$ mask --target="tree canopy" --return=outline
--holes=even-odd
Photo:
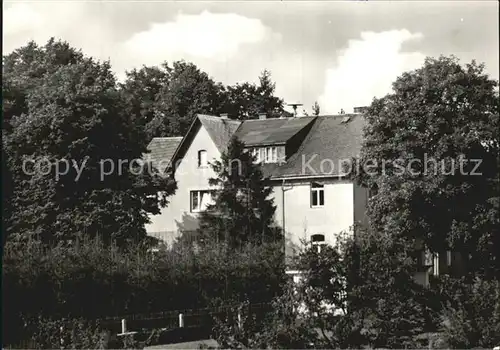
[[[152,138],[185,135],[196,113],[214,114],[229,113],[233,119],[256,118],[259,112],[266,112],[270,116],[279,116],[284,113],[282,100],[274,95],[275,86],[268,71],[264,71],[259,79],[259,84],[245,83],[227,86],[215,81],[192,63],[181,61],[136,69],[128,72],[124,83],[117,83],[109,62],[99,62],[72,47],[66,42],[50,39],[43,47],[31,42],[3,57],[2,105],[4,138],[3,167],[9,176],[9,200],[2,213],[8,224],[3,233],[25,238],[36,236],[45,241],[71,240],[76,235],[101,235],[104,241],[116,240],[121,242],[145,236],[144,224],[148,221],[149,214],[159,213],[160,207],[167,204],[167,197],[174,192],[176,183],[151,171],[151,166],[139,162]]]
[[[120,87],[130,103],[129,107],[133,115],[140,115],[139,123],[144,125],[148,139],[155,137],[181,136],[186,133],[194,117],[197,113],[216,115],[227,113],[232,119],[250,119],[257,118],[259,113],[265,113],[270,117],[277,117],[287,113],[283,108],[283,100],[275,96],[275,84],[271,79],[271,75],[269,71],[264,70],[259,78],[259,84],[246,82],[230,86],[226,86],[219,82],[215,82],[209,75],[202,71],[193,64],[182,61],[177,61],[170,65],[166,62],[159,66],[143,67],[139,70],[135,69],[127,73],[127,78]]]
[[[217,83],[193,64],[182,61],[177,61],[170,65],[166,62],[159,66],[148,67],[144,66],[140,70],[135,69],[127,73],[127,80],[120,86],[130,101],[131,108],[140,115],[140,123],[145,126],[147,136],[149,140],[153,137],[163,137],[185,135],[193,119],[197,113],[218,115],[222,110],[225,100],[224,87],[221,83]]]
[[[8,91],[3,108],[5,117],[3,145],[13,183],[9,206],[8,233],[22,239],[37,237],[44,241],[67,241],[82,235],[94,236],[98,235],[108,242],[112,240],[120,244],[126,241],[140,239],[146,235],[144,225],[148,220],[148,214],[159,213],[160,206],[166,204],[166,196],[172,194],[175,189],[175,182],[157,174],[139,161],[146,150],[144,130],[135,121],[136,117],[127,113],[123,97],[117,88],[115,79],[108,62],[98,62],[71,47],[66,43],[51,39],[45,46],[39,46],[32,42],[4,57],[3,68],[3,86]]]
[[[462,67],[456,58],[441,57],[437,59],[428,58],[422,68],[402,74],[393,84],[393,92],[380,99],[375,99],[366,114],[367,125],[361,156],[362,171],[357,179],[376,193],[369,203],[369,214],[371,222],[375,229],[413,238],[420,238],[434,253],[449,250],[460,252],[470,271],[498,274],[500,269],[499,193],[499,115],[498,82],[491,79],[484,71],[484,66],[473,62]]]

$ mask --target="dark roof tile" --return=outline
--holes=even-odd
[[[363,139],[363,129],[366,122],[362,115],[351,114],[353,115],[323,116],[318,116],[310,131],[295,154],[290,157],[286,163],[273,169],[271,176],[275,178],[299,176],[325,176],[329,175],[336,176],[342,174],[342,161],[348,161],[353,157],[357,157],[360,152]],[[323,168],[321,165],[323,161]]]
[[[242,123],[235,135],[247,146],[279,144],[284,144],[291,138],[310,123],[314,121],[314,117],[300,117],[298,118],[292,118],[256,120],[247,120]]]
[[[228,144],[231,138],[235,133],[241,123],[241,121],[220,118],[215,116],[203,115],[199,114],[198,117],[201,122],[206,129],[218,149],[221,153],[225,151]]]
[[[149,153],[145,154],[143,158],[146,161],[150,160],[153,164],[154,167],[163,172],[168,165],[170,161],[182,139],[182,137],[157,137],[153,138],[147,148]],[[160,164],[161,166],[162,169],[160,169]]]

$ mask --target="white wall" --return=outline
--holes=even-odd
[[[212,140],[206,129],[201,124],[182,161],[178,165],[175,174],[175,178],[177,182],[177,190],[175,195],[169,197],[170,202],[167,207],[162,209],[161,214],[157,215],[151,216],[151,223],[145,226],[148,234],[164,239],[167,243],[171,243],[175,237],[179,235],[179,229],[189,230],[195,230],[199,227],[197,221],[198,213],[190,213],[190,190],[204,190],[209,189],[208,179],[216,177],[210,166],[206,168],[198,168],[198,150],[207,150],[207,157],[210,163],[215,159],[220,159],[221,154]]]
[[[330,244],[334,244],[337,236],[341,231],[349,232],[354,223],[354,191],[353,184],[349,182],[333,179],[328,181],[323,181],[324,185],[324,190],[325,202],[323,207],[311,207],[311,196],[310,192],[311,184],[309,181],[293,182],[286,182],[284,186],[285,190],[285,227],[288,253],[291,253],[290,246],[301,246],[301,240],[310,241],[310,236],[314,234],[321,234],[325,235],[325,241]],[[273,190],[276,207],[276,221],[278,225],[282,226],[283,220],[282,185],[275,185]]]

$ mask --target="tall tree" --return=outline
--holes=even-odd
[[[141,69],[134,69],[126,73],[126,79],[124,83],[119,84],[120,90],[128,104],[127,108],[130,114],[138,117],[136,122],[146,130],[154,118],[160,114],[158,99],[160,91],[166,86],[168,86],[169,78],[168,66],[164,64],[158,67],[156,66],[149,67],[144,65]],[[151,135],[146,132],[145,142],[148,144],[155,135]],[[157,135],[160,136],[172,136],[170,135]]]
[[[145,235],[144,225],[148,220],[148,213],[159,213],[159,206],[166,204],[166,197],[176,189],[174,181],[163,177],[138,162],[145,150],[143,129],[135,123],[137,118],[126,113],[124,98],[117,89],[115,79],[109,64],[97,62],[66,44],[52,39],[42,48],[32,42],[4,57],[3,72],[4,86],[9,88],[9,103],[4,111],[8,119],[3,144],[13,180],[12,209],[8,230],[14,237],[25,239],[35,236],[45,242],[52,241],[70,240],[82,235],[91,236],[99,235],[107,242],[114,240],[120,245],[129,240],[142,239]]]
[[[500,271],[500,249],[499,212],[500,208],[499,165],[499,103],[497,87],[498,82],[491,79],[484,72],[484,66],[473,62],[462,67],[455,57],[434,59],[428,58],[422,68],[404,74],[395,81],[392,93],[380,99],[374,100],[366,115],[368,123],[362,153],[361,162],[369,172],[362,172],[358,178],[365,185],[378,192],[369,204],[369,215],[372,223],[377,230],[415,238],[421,238],[433,252],[442,252],[450,249],[461,253],[469,271],[498,275]]]
[[[235,246],[247,243],[260,243],[264,241],[273,240],[279,237],[277,230],[272,227],[274,214],[276,208],[273,199],[269,197],[272,192],[272,187],[265,186],[263,176],[259,165],[254,163],[254,157],[244,149],[244,145],[238,140],[233,137],[226,152],[222,153],[221,160],[213,162],[212,167],[217,176],[208,182],[215,188],[213,192],[213,203],[208,206],[206,211],[202,213],[200,220],[200,236],[226,243],[230,246]]]
[[[207,114],[220,114],[225,100],[224,88],[221,84],[216,82],[193,64],[182,61],[175,61],[171,66],[166,62],[159,67],[143,67],[139,70],[128,71],[126,81],[121,86],[124,93],[129,99],[134,114],[138,112],[141,116],[141,122],[145,127],[148,140],[154,137],[163,137],[185,135],[196,113]]]
[[[227,91],[227,102],[226,109],[229,114],[235,118],[241,120],[258,118],[259,113],[266,113],[268,117],[275,118],[285,115],[289,116],[290,114],[283,110],[284,101],[280,98],[275,96],[275,84],[272,80],[270,71],[264,70],[259,77],[259,85],[246,82],[241,84],[237,84],[233,86],[228,86]]]

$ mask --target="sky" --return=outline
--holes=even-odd
[[[352,107],[369,105],[374,97],[381,97],[390,92],[392,83],[401,73],[421,67],[426,56],[434,57],[456,55],[464,65],[474,59],[485,63],[487,72],[493,79],[499,80],[499,5],[496,0],[472,1],[376,1],[222,1],[38,1],[26,2],[18,1],[3,1],[3,55],[33,40],[42,45],[51,37],[65,40],[88,55],[101,60],[109,60],[118,79],[123,79],[127,70],[183,59],[194,63],[217,81],[229,84],[246,81],[257,82],[259,74],[265,69],[269,70],[276,85],[276,94],[284,99],[286,103],[302,103],[304,109],[310,113],[312,104],[318,100],[322,114],[352,111]]]

